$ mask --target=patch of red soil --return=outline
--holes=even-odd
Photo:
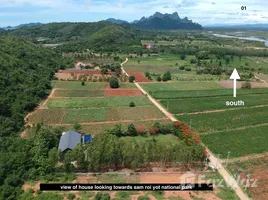
[[[143,94],[139,91],[141,90],[135,89],[108,89],[107,91],[107,88],[104,92],[104,96],[143,96]]]
[[[150,80],[145,77],[142,73],[138,72],[129,72],[128,74],[131,76],[135,76],[136,80],[136,82],[150,82]]]
[[[217,83],[226,88],[228,88],[232,89],[233,87],[233,81],[220,81]],[[251,82],[251,87],[254,88],[267,88],[268,86],[267,84],[258,82]],[[238,81],[237,84],[237,88],[241,88],[242,86],[245,82],[246,81]]]

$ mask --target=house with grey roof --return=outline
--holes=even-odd
[[[63,133],[60,139],[59,148],[62,152],[66,150],[71,150],[79,143],[81,143],[81,134],[71,130],[68,131]]]

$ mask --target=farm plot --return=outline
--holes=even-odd
[[[104,89],[106,88],[108,83],[104,82],[86,82],[84,86],[81,85],[81,82],[75,81],[56,81],[56,83],[54,85],[55,88],[70,89],[77,89],[75,90],[83,89],[81,90],[90,89]]]
[[[54,93],[53,92],[53,97],[103,97],[104,95],[104,90],[64,90],[56,89]]]
[[[127,73],[131,76],[135,76],[136,83],[137,82],[150,82],[150,80],[141,73],[139,72],[129,72],[131,73]]]
[[[236,129],[241,127],[245,127],[264,124],[268,122],[268,107],[250,108],[246,108],[234,110],[228,110],[223,112],[211,113],[192,114],[188,114],[177,116],[177,119],[187,123],[192,122],[192,127],[197,131],[201,133],[208,132],[212,132],[225,130]]]
[[[176,91],[184,90],[182,91],[200,90],[204,90],[221,89],[225,89],[216,82],[201,81],[200,82],[188,81],[182,81],[180,82],[161,83],[155,83],[141,84],[142,87],[147,91],[151,93],[159,91],[167,91],[173,93],[171,92],[178,90]]]
[[[47,103],[48,108],[85,108],[104,107],[110,107],[125,106],[129,106],[130,102],[134,102],[136,106],[152,105],[151,104],[151,103],[146,97],[142,96],[140,97],[109,97],[101,98],[103,97],[97,98],[65,98],[49,99]]]
[[[143,106],[139,107],[135,107],[133,108],[127,107],[123,108],[118,107],[110,109],[107,114],[107,121],[120,120],[142,120],[151,119],[162,118],[164,117],[163,113],[159,111],[156,107],[152,106]]]
[[[42,122],[50,124],[59,124],[63,121],[62,120],[66,113],[66,110],[64,109],[55,109],[51,110],[45,109],[39,109],[31,115],[29,116],[28,121],[30,121],[32,123],[38,123]]]
[[[72,123],[76,123],[95,122],[99,122],[106,121],[106,114],[108,110],[108,108],[97,108],[95,109],[77,109],[67,110],[66,113],[65,117],[63,119],[62,123],[67,123],[65,124]]]
[[[234,109],[234,107],[231,106],[227,107],[226,105],[226,101],[237,101],[237,98],[228,97],[222,96],[224,97],[218,97],[200,98],[182,99],[164,100],[160,100],[160,103],[168,109],[168,111],[174,114],[185,113],[199,112],[216,110],[223,109]],[[242,100],[246,103],[243,107],[248,107],[260,105],[268,105],[268,94],[259,94],[257,95],[251,95],[243,96]],[[235,109],[239,109],[239,107],[236,107]]]
[[[257,180],[255,184],[259,187],[249,187],[248,190],[250,194],[254,200],[259,200],[268,199],[268,157],[263,157],[265,158],[257,158],[247,161],[241,162],[237,162],[228,164],[228,168],[231,173],[235,176],[239,175],[241,176],[239,177],[246,178],[246,175],[251,174],[251,179],[253,180]],[[250,181],[251,185],[254,181]],[[244,186],[246,185],[246,181],[243,185]]]
[[[217,154],[226,155],[228,151],[231,151],[230,157],[239,157],[248,155],[252,154],[256,154],[263,153],[268,151],[268,147],[267,143],[268,137],[267,131],[268,129],[268,125],[264,126],[254,127],[241,130],[229,131],[219,132],[201,136],[202,140],[208,148]]]
[[[104,95],[107,96],[143,96],[143,94],[139,91],[141,90],[135,89],[108,89],[107,91],[106,89]]]
[[[212,89],[214,90],[181,90],[183,91],[176,90],[172,90],[168,91],[168,90],[150,92],[150,93],[154,98],[159,99],[175,99],[186,98],[205,97],[211,97],[224,96],[228,96],[232,97],[233,95],[233,90],[229,89],[216,89],[218,90]],[[238,89],[237,91],[237,95],[241,95],[258,94],[267,94],[268,92],[268,90],[267,89],[259,88],[257,89]]]

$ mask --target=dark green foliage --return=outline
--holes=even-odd
[[[161,76],[157,76],[157,79],[155,79],[159,82],[163,81],[162,80]]]
[[[75,123],[73,127],[74,129],[74,130],[78,132],[79,131],[81,130],[81,125],[77,123],[76,124]]]
[[[111,199],[109,194],[108,193],[104,193],[98,192],[95,196],[93,200],[110,200]]]
[[[76,196],[74,195],[76,194],[70,193],[67,195],[67,199],[70,200],[74,200]]]
[[[139,195],[138,200],[150,200],[150,198],[146,196],[140,196]]]
[[[130,102],[129,107],[135,107],[135,103],[134,102]]]
[[[181,70],[185,70],[185,66],[180,66],[179,69]]]
[[[189,68],[185,68],[185,71],[191,71],[193,69]]]
[[[129,76],[129,82],[132,83],[135,81],[135,76]]]
[[[172,77],[170,72],[168,70],[167,72],[163,74],[163,76],[162,80],[165,81],[172,80]]]
[[[111,77],[109,83],[111,88],[119,88],[119,83],[117,78],[115,77]]]
[[[151,74],[147,71],[146,70],[145,75],[149,80],[152,80]]]
[[[181,60],[185,60],[186,56],[185,54],[181,54],[180,57]]]
[[[81,83],[82,86],[85,86],[85,82],[83,80]]]
[[[133,124],[129,124],[128,127],[127,131],[127,135],[132,136],[136,136],[137,135],[137,131],[135,125]]]

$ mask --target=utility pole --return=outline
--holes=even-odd
[[[227,158],[225,164],[227,166],[228,161],[231,151],[226,152],[228,153]]]

